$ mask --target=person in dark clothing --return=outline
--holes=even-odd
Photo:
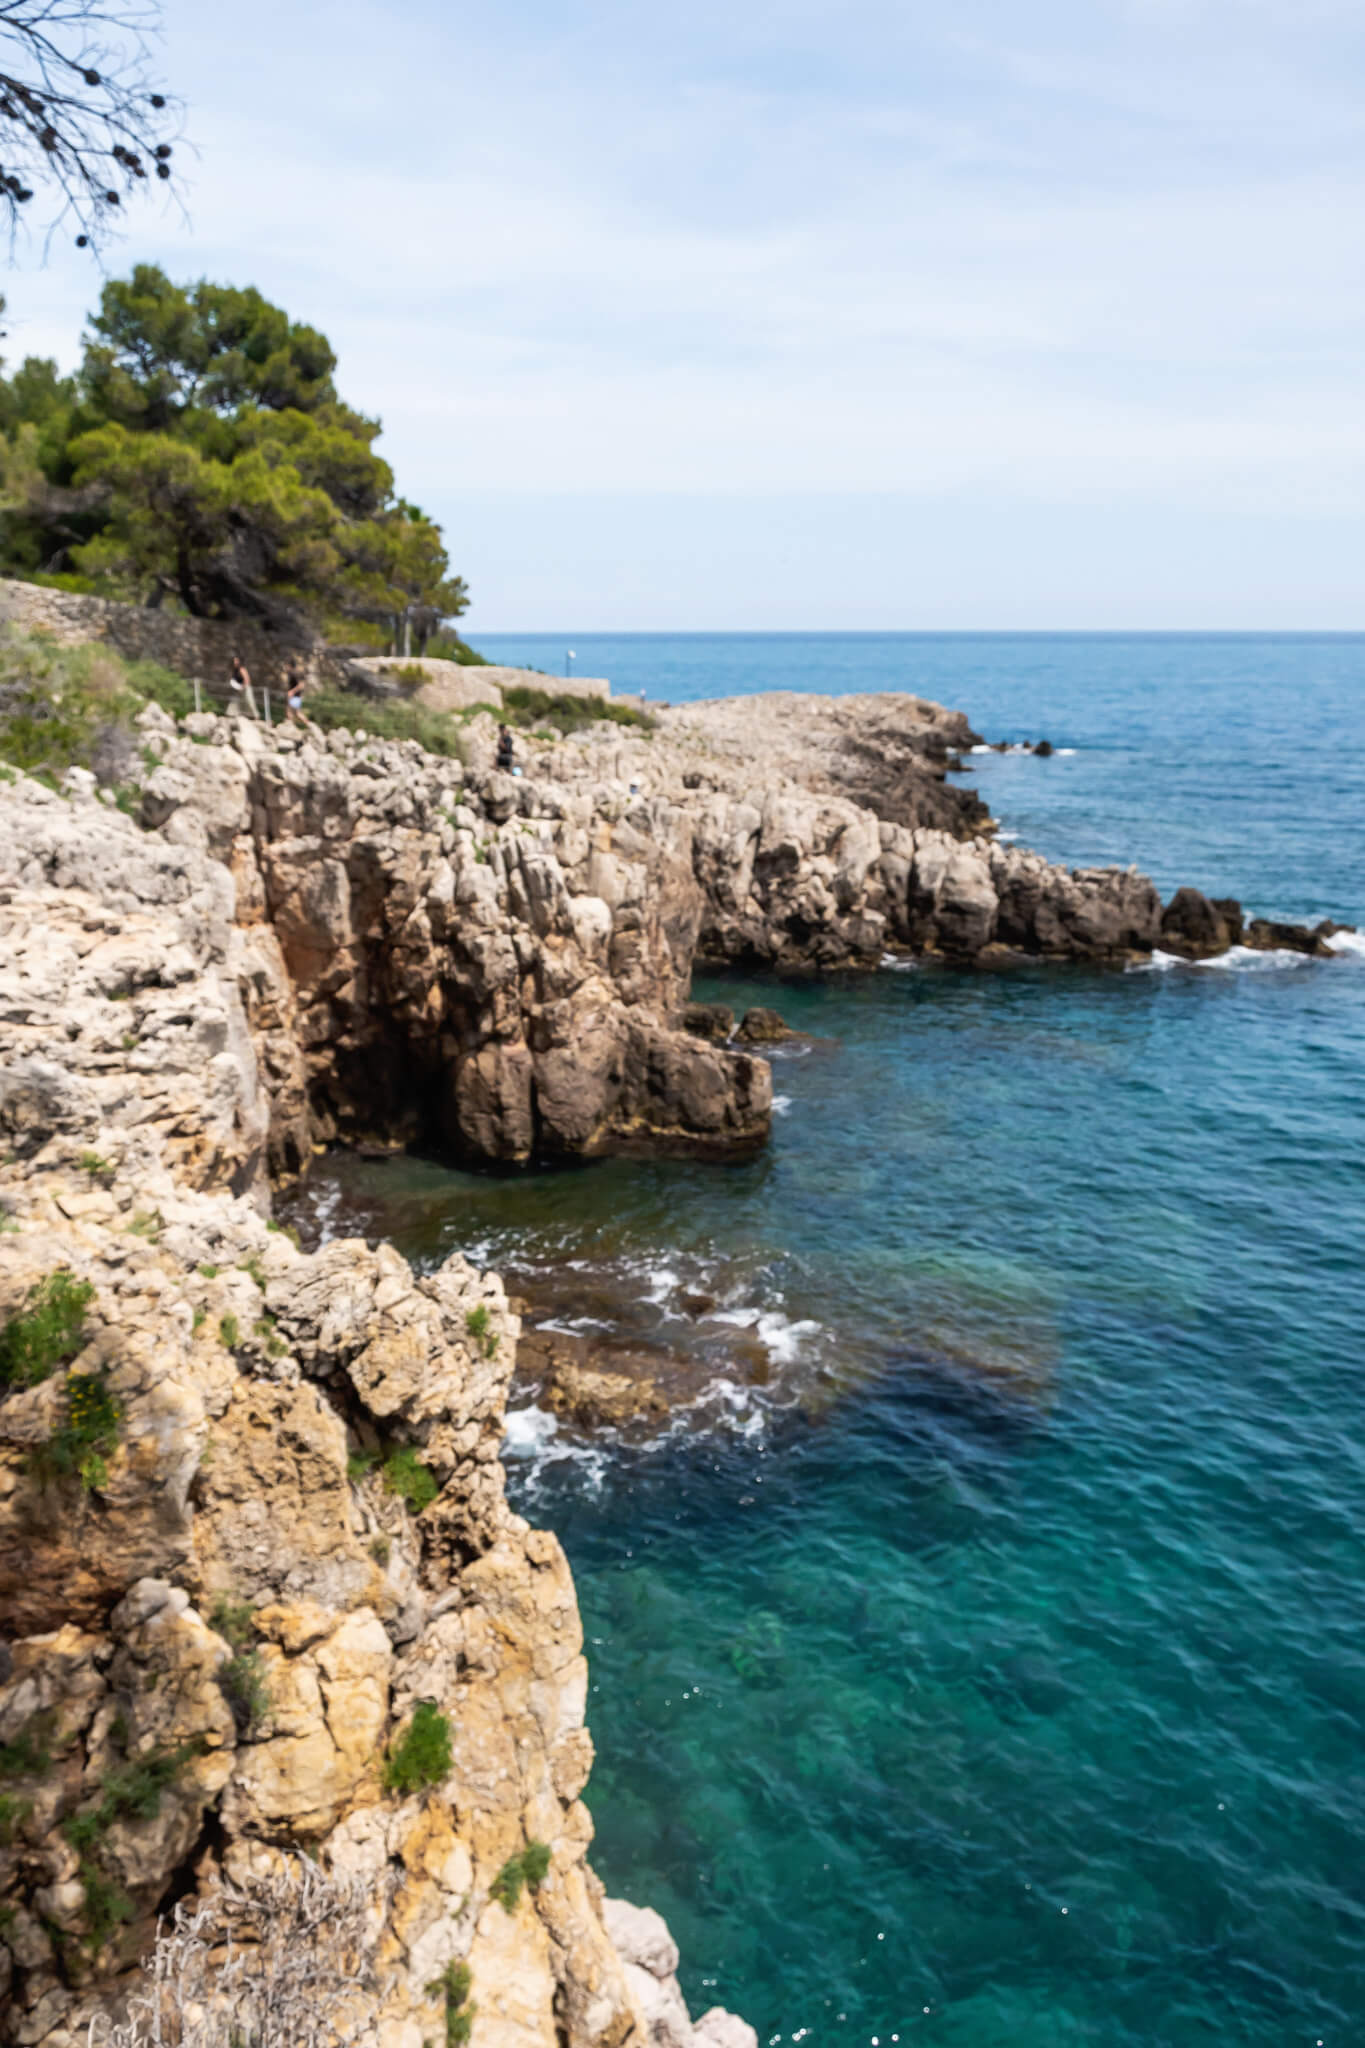
[[[514,744],[512,734],[506,723],[499,725],[496,758],[497,769],[510,772],[514,764]]]
[[[290,664],[286,677],[286,718],[290,723],[303,724],[309,723],[303,710],[304,692],[304,679],[298,663]]]

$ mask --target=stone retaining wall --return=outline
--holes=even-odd
[[[312,679],[341,679],[325,652],[249,622],[203,620],[159,608],[140,607],[9,579],[0,579],[0,621],[28,631],[43,631],[64,646],[103,640],[127,659],[150,659],[189,677],[225,686],[233,653],[240,652],[254,681],[271,688],[279,685],[288,666],[296,661]]]

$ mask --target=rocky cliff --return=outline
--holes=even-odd
[[[235,751],[204,748],[192,815],[169,768],[146,795],[179,831],[147,832],[85,794],[66,799],[23,779],[0,787],[0,1700],[0,2036],[58,2048],[84,2040],[91,2013],[115,2010],[161,1911],[220,1878],[248,1893],[305,1852],[372,1900],[382,1996],[362,2038],[387,2048],[420,2048],[449,2022],[449,1965],[468,1966],[478,2048],[686,2047],[693,2039],[662,1923],[605,1901],[586,1860],[592,1825],[580,1798],[592,1762],[579,1614],[560,1545],[508,1510],[498,1452],[518,1329],[499,1282],[455,1257],[420,1281],[392,1250],[340,1241],[309,1257],[266,1221],[265,1158],[309,1143],[310,1004],[355,1000],[289,948],[295,927],[250,923],[252,875],[281,876],[264,835],[260,868],[245,865],[235,828],[251,772]],[[696,2031],[713,2048],[744,2048],[750,2031],[715,2012]],[[239,883],[212,854],[237,855]]]
[[[527,738],[517,777],[493,768],[491,720],[468,727],[465,764],[347,731],[321,735],[203,714],[177,729],[155,708],[144,714],[141,879],[120,898],[129,910],[195,854],[214,866],[224,966],[235,977],[268,1099],[266,1154],[274,1171],[299,1171],[314,1144],[340,1138],[439,1144],[475,1160],[519,1161],[636,1148],[736,1157],[766,1141],[772,1100],[768,1066],[741,1047],[702,1043],[678,1023],[695,963],[713,961],[804,971],[876,966],[887,949],[969,964],[1016,956],[1121,961],[1160,942],[1164,910],[1153,884],[1132,870],[1067,871],[996,839],[976,797],[947,785],[954,748],[972,738],[964,719],[914,698],[777,698],[672,712],[653,734],[600,725],[582,739]],[[109,822],[49,843],[53,817],[34,812],[22,832],[21,878],[74,887],[120,859],[98,851]]]
[[[307,1256],[268,1222],[271,1175],[295,1174],[330,1140],[421,1141],[489,1162],[673,1147],[724,1160],[765,1141],[771,1070],[755,1052],[687,1029],[685,997],[698,958],[806,971],[875,965],[890,950],[972,965],[1016,956],[1119,961],[1163,941],[1199,956],[1241,933],[1241,910],[1183,891],[1164,909],[1151,882],[1129,870],[1067,872],[996,840],[979,804],[946,782],[967,723],[915,698],[692,706],[645,734],[602,725],[579,740],[525,739],[519,776],[496,772],[487,720],[468,727],[464,763],[349,732],[268,731],[247,721],[141,714],[142,782],[118,807],[79,770],[61,792],[0,773],[0,1991],[4,2039],[67,2048],[118,1996],[161,1911],[224,1880],[249,1896],[305,1851],[370,1899],[383,1992],[367,2041],[416,2048],[438,2032],[452,1964],[470,1969],[479,2048],[690,2048],[667,1930],[602,1896],[588,1865],[586,1675],[573,1588],[558,1544],[508,1510],[498,1447],[519,1329],[499,1282],[456,1257],[419,1280],[392,1250],[343,1240]],[[712,2013],[696,2034],[743,2048],[743,2024]]]

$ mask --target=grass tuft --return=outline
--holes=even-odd
[[[490,1885],[490,1897],[500,1902],[508,1913],[514,1911],[524,1887],[535,1892],[548,1873],[553,1853],[547,1844],[533,1840],[518,1855],[508,1859]]]
[[[441,1783],[449,1774],[452,1766],[449,1722],[432,1701],[422,1701],[416,1708],[407,1730],[391,1750],[385,1764],[383,1782],[386,1790],[404,1796],[421,1789]]]
[[[383,1483],[389,1492],[403,1499],[412,1514],[419,1514],[438,1496],[439,1488],[436,1478],[411,1447],[403,1446],[389,1453],[382,1466]]]
[[[69,1268],[58,1268],[37,1282],[28,1291],[25,1308],[10,1318],[0,1333],[0,1388],[30,1387],[44,1382],[58,1366],[71,1362],[81,1350],[85,1341],[84,1314],[95,1294],[90,1282],[77,1280]]]

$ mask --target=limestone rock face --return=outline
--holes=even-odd
[[[194,738],[159,734],[164,760],[143,798],[143,821],[224,861],[233,879],[240,937],[232,959],[270,1108],[271,1164],[297,1171],[313,1138],[378,1133],[436,1138],[478,1158],[520,1161],[535,1153],[585,1156],[638,1145],[728,1155],[760,1146],[767,1134],[772,1096],[767,1065],[742,1052],[701,1047],[671,1022],[684,991],[704,910],[686,818],[663,802],[626,817],[613,789],[466,771],[407,744],[271,733],[240,721],[198,719]]]
[[[638,2003],[652,2048],[757,2048],[757,2033],[746,2022],[718,2007],[713,2007],[693,2027],[677,1978],[679,1952],[662,1917],[653,1910],[610,1898],[603,1901],[603,1915],[607,1931],[624,1964],[627,1983]]]
[[[421,2048],[444,2023],[431,1987],[452,1960],[469,1963],[483,2048],[641,2048],[656,2035],[601,1914],[601,1891],[589,1869],[587,1674],[573,1584],[559,1544],[508,1511],[498,1451],[518,1328],[500,1284],[455,1256],[421,1279],[390,1249],[340,1241],[305,1256],[243,1197],[185,1186],[163,1163],[201,1152],[101,1123],[26,1127],[26,1157],[0,1167],[0,1328],[59,1270],[90,1288],[77,1328],[44,1379],[0,1393],[0,1598],[9,1643],[0,1659],[0,1739],[9,1754],[0,1856],[0,2036],[25,2048],[75,2048],[94,2010],[114,2010],[170,1891],[263,1876],[302,1847],[337,1874],[363,1878],[382,1903],[383,2004],[366,2048]],[[84,1476],[52,1454],[92,1383],[109,1397],[100,1464]],[[436,1708],[449,1732],[449,1766],[407,1781],[386,1771],[419,1712]],[[493,1895],[494,1879],[532,1841],[548,1845],[550,1869],[510,1910]],[[668,2005],[671,2048],[692,2041],[681,2000],[651,1988],[649,2011]]]
[[[179,1178],[193,1185],[258,1186],[263,1174],[270,1117],[247,1022],[234,946],[232,881],[220,864],[187,847],[170,845],[92,800],[70,802],[25,777],[0,789],[0,997],[5,1073],[0,1083],[0,1125],[21,1149],[59,1114],[67,1130],[93,1132],[102,1121],[153,1135]]]

